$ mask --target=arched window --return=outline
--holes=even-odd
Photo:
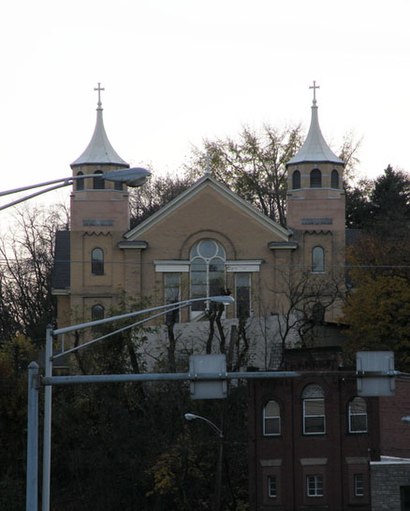
[[[331,188],[338,189],[339,187],[339,175],[338,171],[334,169],[331,174]]]
[[[225,264],[226,256],[223,248],[217,241],[210,239],[204,239],[195,244],[191,250],[190,257],[191,297],[192,299],[217,295],[221,295],[225,287]],[[204,302],[194,302],[192,305],[192,311],[204,311]]]
[[[77,191],[81,191],[84,190],[84,178],[82,178],[77,180],[76,181],[76,189]],[[84,175],[82,171],[79,171],[77,174],[77,176],[82,176]]]
[[[102,171],[98,170],[94,172],[93,185],[93,189],[104,189],[105,187],[104,179],[102,177]]]
[[[315,384],[311,384],[306,386],[302,393],[303,409],[303,434],[309,435],[318,434],[325,434],[325,409],[324,392],[321,386]]]
[[[292,175],[292,189],[300,189],[301,187],[301,174],[299,170],[295,170]]]
[[[320,170],[316,168],[312,170],[310,174],[310,187],[313,188],[321,188],[322,184],[322,175]]]
[[[367,432],[368,428],[367,421],[367,406],[366,402],[363,398],[359,397],[355,397],[349,402],[348,409],[349,429],[349,433],[362,433]]]
[[[280,408],[279,403],[273,400],[269,400],[263,409],[263,436],[276,436],[281,434],[281,423]]]
[[[92,250],[91,257],[91,271],[93,275],[103,275],[104,273],[104,253],[102,249],[100,248],[95,248]]]
[[[321,273],[325,272],[325,253],[323,247],[319,246],[315,246],[312,250],[312,272],[315,273]]]
[[[103,306],[100,304],[96,304],[91,307],[91,317],[92,321],[103,319],[105,314],[105,310]]]

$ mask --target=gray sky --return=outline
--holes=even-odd
[[[111,0],[13,0],[0,5],[0,38],[2,77],[0,84],[0,144],[2,159],[2,190],[72,174],[69,164],[81,154],[90,140],[94,128],[97,96],[93,89],[101,81],[105,126],[111,142],[122,158],[134,165],[151,165],[156,173],[175,173],[188,157],[192,145],[200,145],[203,138],[235,136],[244,124],[259,129],[265,122],[277,127],[300,122],[308,129],[312,96],[309,86],[315,79],[320,87],[317,95],[322,132],[332,147],[337,148],[346,132],[353,131],[357,139],[363,137],[360,171],[363,176],[375,177],[389,164],[410,171],[410,2],[406,0],[381,1],[377,0]]]

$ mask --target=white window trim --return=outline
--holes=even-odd
[[[319,474],[310,474],[306,476],[306,493],[308,497],[315,498],[320,498],[324,496],[324,480],[323,475]],[[310,493],[309,479],[313,479],[314,481],[314,486],[313,491],[314,492]],[[321,488],[319,491],[318,488],[319,477],[321,480]],[[318,492],[321,491],[321,493]]]
[[[324,398],[311,398],[307,397],[309,398],[303,398],[303,434],[306,435],[322,435],[326,434],[326,417],[325,413],[316,415],[307,415],[305,406],[307,401],[322,401],[324,405],[325,403]],[[306,432],[306,418],[323,418],[323,431],[317,432]]]

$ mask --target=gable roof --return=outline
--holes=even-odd
[[[281,226],[232,191],[209,174],[206,174],[197,181],[189,188],[183,192],[166,205],[140,224],[126,233],[124,237],[129,240],[134,240],[142,236],[145,232],[188,201],[202,191],[205,187],[210,187],[219,194],[226,200],[234,204],[245,213],[285,241],[287,241],[292,232]]]

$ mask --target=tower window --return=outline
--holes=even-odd
[[[104,189],[105,187],[104,179],[103,179],[102,175],[102,171],[99,170],[94,172],[93,185],[93,189]]]
[[[104,253],[102,249],[100,248],[95,248],[92,250],[91,257],[91,271],[93,275],[103,275],[104,273]]]
[[[84,178],[82,178],[77,180],[76,181],[76,189],[77,191],[81,191],[84,190]],[[81,177],[84,175],[82,171],[79,171],[76,175]]]
[[[300,189],[301,187],[301,174],[299,170],[295,170],[292,175],[292,189]]]
[[[316,384],[309,384],[304,390],[302,395],[303,405],[303,434],[309,435],[316,434],[325,434],[325,405],[323,388]]]
[[[322,186],[322,175],[320,170],[316,168],[317,169],[313,169],[310,174],[310,187],[313,188],[321,188]]]
[[[263,436],[277,436],[281,434],[281,426],[280,407],[278,403],[274,400],[270,400],[263,409]]]
[[[339,187],[339,175],[338,171],[334,169],[331,174],[331,188],[338,189]]]
[[[315,273],[323,273],[325,270],[325,253],[323,247],[319,246],[315,246],[312,250],[312,272]]]

